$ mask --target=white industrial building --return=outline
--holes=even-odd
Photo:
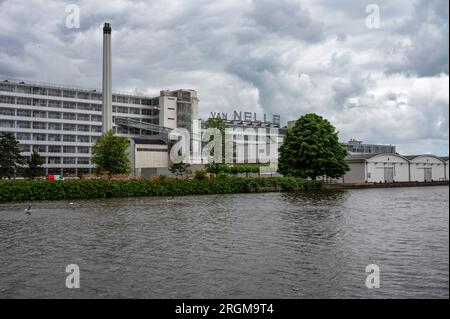
[[[440,158],[444,161],[445,165],[445,174],[446,180],[449,180],[450,179],[449,174],[449,157],[442,157]]]
[[[405,182],[409,181],[409,162],[407,158],[396,154],[362,154],[360,155],[351,155],[347,157],[347,161],[350,167],[350,171],[342,178],[345,183],[381,182],[389,182],[400,181]]]
[[[97,138],[102,135],[102,93],[97,90],[93,90],[39,83],[7,80],[0,82],[0,133],[9,132],[15,135],[20,144],[20,149],[24,157],[29,157],[32,151],[37,151],[46,160],[44,166],[48,174],[79,175],[90,174],[94,166],[91,162],[91,152]],[[196,115],[198,106],[197,92],[193,90],[178,90],[174,91],[161,91],[159,96],[155,97],[112,93],[112,128],[118,135],[124,135],[142,140],[146,136],[151,141],[153,132],[147,129],[147,126],[153,126],[173,128],[178,127],[190,127],[193,119]],[[153,163],[159,167],[168,167],[168,162],[161,164],[159,146],[142,148],[139,144],[136,150],[137,158],[141,158],[141,153],[148,153],[146,149],[152,149],[151,153],[158,159]],[[122,120],[127,125],[120,125],[118,120]],[[159,143],[155,135],[155,143]]]
[[[437,157],[433,155],[414,155],[406,157],[410,160],[410,167],[411,177],[410,181],[425,182],[447,180],[445,162],[442,158]]]
[[[266,119],[266,115],[264,115],[264,120],[256,120],[256,113],[245,112],[243,117],[242,112],[234,111],[233,118],[229,119],[225,113],[212,113],[212,118],[219,118],[223,120],[229,132],[228,139],[233,141],[233,145],[235,149],[233,153],[233,162],[238,163],[276,162],[278,158],[278,149],[282,144],[288,127],[281,127],[280,115],[274,115],[272,121]],[[201,125],[202,131],[207,128],[206,121],[202,121]],[[202,163],[207,163],[207,159],[202,158]],[[204,147],[207,143],[205,141],[202,144]],[[271,147],[272,144],[277,147]]]
[[[344,183],[377,183],[384,182],[388,183],[397,182],[421,182],[444,181],[448,181],[448,158],[442,158],[432,155],[426,155],[404,156],[397,154],[386,153],[388,154],[371,154],[349,155],[346,159],[351,170],[345,174],[341,181]]]

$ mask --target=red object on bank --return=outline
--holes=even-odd
[[[54,175],[48,175],[47,178],[47,180],[52,181],[54,181],[55,177]]]

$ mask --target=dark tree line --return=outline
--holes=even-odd
[[[10,179],[20,175],[30,179],[32,179],[45,175],[45,170],[42,166],[46,161],[35,151],[31,154],[30,158],[26,160],[21,154],[18,141],[12,133],[0,133],[0,178],[6,178]]]

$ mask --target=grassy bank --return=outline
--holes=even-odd
[[[122,180],[95,179],[87,180],[46,181],[42,180],[6,180],[0,181],[0,202],[42,200],[80,199],[149,196],[171,196],[213,194],[243,193],[277,191],[288,191],[314,189],[319,189],[323,187],[322,183],[302,180],[293,178],[283,177],[250,178],[232,177],[224,177],[197,179],[173,179],[161,177],[149,180],[138,179]]]

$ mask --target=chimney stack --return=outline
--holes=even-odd
[[[102,130],[103,134],[107,133],[112,127],[112,75],[111,54],[111,28],[109,23],[105,23],[103,29],[103,73],[102,86],[103,90],[102,95],[103,95],[102,118]]]

